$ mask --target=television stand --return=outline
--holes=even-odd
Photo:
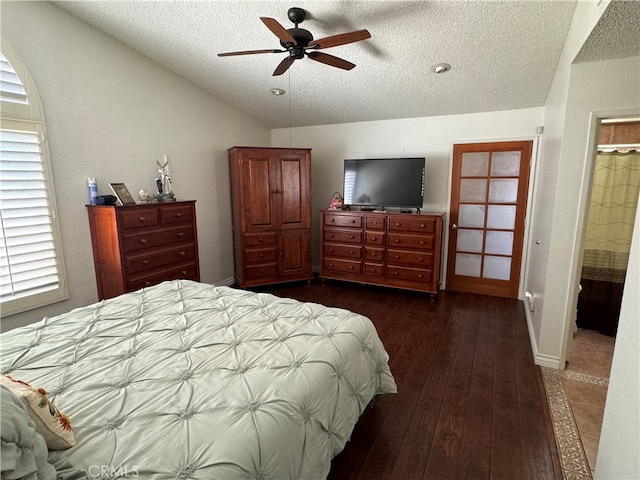
[[[376,213],[363,211],[356,212],[323,210],[321,224],[321,279],[332,279],[418,291],[430,293],[432,301],[436,298],[440,284],[440,266],[441,258],[443,214]]]

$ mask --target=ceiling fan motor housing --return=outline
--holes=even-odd
[[[286,30],[296,40],[297,44],[296,46],[304,48],[308,46],[310,42],[314,39],[312,34],[307,29],[297,28],[292,28]],[[285,48],[291,47],[291,45],[281,41],[280,44]]]

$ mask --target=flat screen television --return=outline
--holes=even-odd
[[[425,157],[411,158],[348,159],[344,160],[344,181],[343,185],[344,197],[344,204],[350,206],[359,206],[365,209],[394,207],[422,209],[424,190],[425,168]]]

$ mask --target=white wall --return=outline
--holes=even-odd
[[[272,131],[272,146],[312,147],[313,248],[314,256],[314,266],[319,266],[319,210],[326,209],[334,191],[342,192],[343,172],[343,161],[347,158],[366,158],[408,156],[426,156],[424,212],[448,212],[452,153],[452,145],[456,143],[536,138],[536,127],[542,124],[543,108],[531,108],[520,110],[394,120],[293,128],[277,129]]]
[[[135,197],[140,187],[155,192],[153,179],[157,176],[155,161],[165,154],[169,155],[174,191],[178,198],[197,200],[197,212],[201,278],[205,283],[222,281],[233,277],[232,245],[227,150],[232,145],[270,145],[270,132],[264,126],[103,33],[47,2],[1,2],[2,34],[28,67],[40,93],[45,116],[70,293],[68,301],[2,319],[3,331],[97,301],[97,295],[86,207],[86,178],[96,176],[101,194],[110,193],[107,182],[124,182]]]
[[[595,473],[595,479],[622,480],[635,480],[640,478],[640,349],[640,301],[639,297],[640,287],[640,207],[636,213],[629,263],[623,295],[623,299],[612,367],[611,377],[608,389]]]

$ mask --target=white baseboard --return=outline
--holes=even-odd
[[[215,282],[215,285],[228,286],[230,286],[234,284],[235,282],[235,278],[233,277],[231,277],[224,280],[217,282]]]
[[[533,354],[534,363],[539,366],[557,369],[560,369],[560,359],[557,357],[539,353],[538,350],[532,323],[532,315],[530,310],[528,307],[528,302],[525,298],[523,305],[525,312],[527,323],[531,346]]]

